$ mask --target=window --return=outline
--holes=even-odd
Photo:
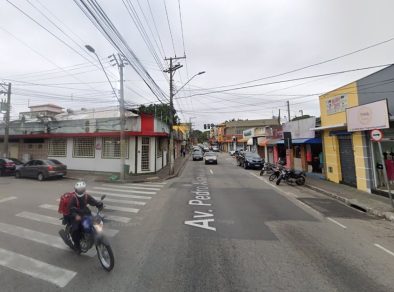
[[[48,156],[61,157],[66,157],[67,149],[67,143],[66,139],[50,139],[48,145]]]
[[[95,138],[91,137],[81,137],[79,138],[74,138],[73,145],[73,157],[88,158],[94,158],[95,156]]]
[[[150,148],[150,138],[148,137],[142,137],[142,143],[141,148],[142,146],[141,163],[141,167],[142,171],[149,171],[150,169],[150,160],[149,156]]]
[[[121,153],[120,142],[120,138],[118,137],[104,137],[103,140],[102,154],[102,158],[120,158]],[[125,157],[128,157],[128,145],[126,141],[125,146]]]

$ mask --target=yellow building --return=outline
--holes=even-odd
[[[346,108],[348,108],[359,105],[359,101],[357,89],[357,82],[353,82],[337,89],[320,96],[321,126],[315,130],[322,130],[324,161],[324,170],[327,180],[338,183],[342,183],[357,187],[357,189],[370,192],[369,184],[367,184],[368,176],[368,169],[365,157],[367,157],[366,149],[368,141],[364,132],[347,132],[346,123]]]

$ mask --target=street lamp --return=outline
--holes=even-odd
[[[202,71],[198,73],[197,73],[194,75],[182,86],[174,93],[174,96],[183,88],[194,78],[199,75],[205,74],[206,72],[207,71]]]
[[[92,46],[88,45],[85,45],[85,46],[87,50],[95,55],[97,59],[100,64],[103,71],[113,91],[113,92],[119,103],[120,121],[120,168],[120,180],[124,180],[125,178],[125,172],[124,168],[125,164],[125,118],[124,101],[123,78],[123,66],[121,66],[120,77],[120,98],[118,98],[118,96],[110,80],[100,59]]]

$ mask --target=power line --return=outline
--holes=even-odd
[[[165,0],[163,0],[163,2],[165,10],[167,21],[168,25],[171,38],[172,42],[173,50],[174,50],[174,54],[176,57],[176,52],[174,42],[173,36],[170,23],[169,17],[166,4]]]
[[[186,56],[186,52],[185,45],[184,36],[183,23],[182,18],[181,7],[180,0],[178,0],[178,4],[179,14],[181,29],[182,41],[183,46],[184,56]]]

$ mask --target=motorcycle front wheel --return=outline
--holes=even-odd
[[[300,176],[298,179],[297,177],[296,184],[300,186],[305,184],[305,177],[304,176]]]
[[[108,272],[112,270],[114,266],[114,257],[112,249],[110,245],[103,242],[100,242],[96,244],[96,248],[98,256],[98,258],[103,268]]]
[[[269,180],[270,181],[272,182],[273,181],[276,179],[277,179],[278,176],[274,173],[270,175]]]

